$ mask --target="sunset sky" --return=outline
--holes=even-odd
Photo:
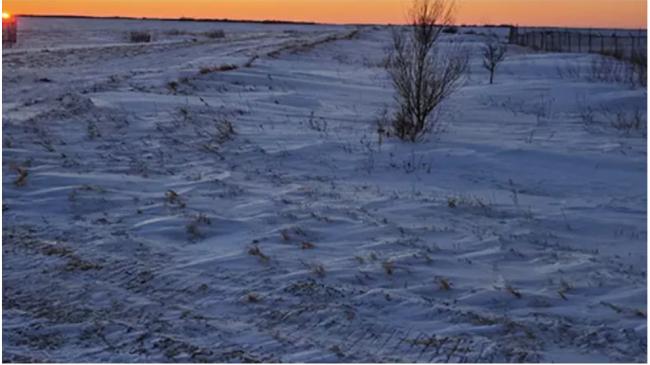
[[[338,23],[398,23],[403,21],[408,0],[4,0],[2,10],[20,14],[59,14],[105,16],[222,18],[259,20],[265,19]],[[551,26],[645,28],[647,23],[647,0],[457,0],[458,9],[456,17],[457,23],[478,24],[496,24],[505,23],[536,26],[546,25]]]

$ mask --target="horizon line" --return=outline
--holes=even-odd
[[[384,26],[407,25],[407,23],[346,23],[291,20],[273,19],[244,19],[222,18],[205,18],[183,17],[149,17],[145,16],[141,17],[129,16],[109,15],[105,16],[101,15],[54,14],[12,14],[12,16],[17,17],[46,18],[66,18],[111,20],[134,20],[157,21],[201,22],[247,23],[270,24],[321,25],[376,26]],[[502,28],[516,27],[519,28],[548,28],[571,29],[600,29],[623,30],[643,30],[647,31],[647,27],[600,27],[562,26],[552,25],[544,26],[540,25],[508,24],[481,23],[471,24],[461,23],[446,25],[453,27],[479,27]]]

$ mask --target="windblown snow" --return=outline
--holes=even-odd
[[[379,135],[377,125],[394,111],[393,90],[383,65],[391,33],[387,27],[326,26],[23,18],[20,22],[19,46],[3,52],[3,360],[25,362],[540,362],[646,362],[646,88],[587,77],[599,55],[543,53],[511,46],[492,86],[481,64],[480,48],[490,28],[443,35],[442,44],[462,42],[471,54],[471,69],[461,89],[445,102],[438,116],[446,128],[415,145]],[[129,43],[129,31],[152,31],[152,43]],[[226,32],[223,38],[209,36],[216,28]]]

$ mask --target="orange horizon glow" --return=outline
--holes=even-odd
[[[5,0],[2,7],[16,14],[46,15],[116,16],[129,17],[176,18],[186,17],[243,20],[269,20],[306,21],[324,23],[385,24],[396,24],[404,21],[409,0],[183,0]],[[554,26],[608,28],[647,28],[647,0],[456,0],[457,5],[456,24],[512,24],[526,26]]]

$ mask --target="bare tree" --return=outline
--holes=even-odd
[[[400,28],[393,31],[393,44],[388,58],[387,69],[396,91],[396,100],[399,108],[393,122],[394,133],[401,139],[415,142],[428,131],[435,129],[437,122],[432,116],[442,101],[458,88],[461,76],[465,73],[468,63],[467,54],[456,47],[449,47],[444,52],[437,47],[440,36],[445,27],[451,24],[455,5],[448,0],[414,0],[409,17],[409,26],[407,30]]]
[[[498,64],[502,62],[505,58],[507,47],[493,38],[490,38],[485,44],[483,50],[483,66],[489,71],[490,75],[490,84],[493,84],[494,77]]]

